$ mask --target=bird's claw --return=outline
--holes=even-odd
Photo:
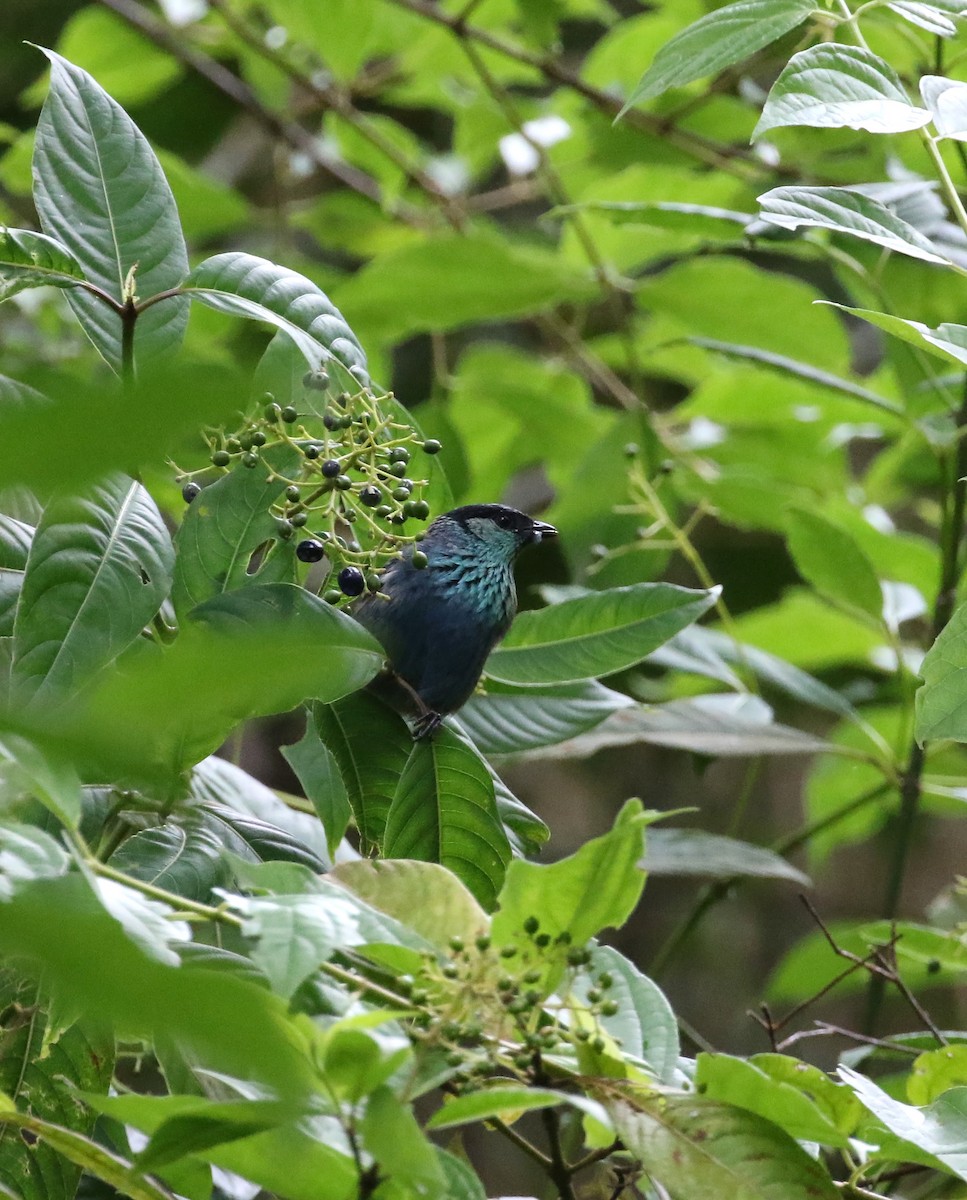
[[[428,741],[432,739],[442,725],[444,718],[440,713],[433,711],[427,711],[414,723],[413,734],[414,741]]]

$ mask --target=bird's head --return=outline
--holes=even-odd
[[[545,538],[555,537],[558,533],[554,526],[535,519],[515,509],[499,504],[479,504],[460,507],[450,511],[437,518],[427,531],[424,548],[439,539],[448,542],[468,540],[480,557],[496,558],[510,563],[526,545],[539,543]]]

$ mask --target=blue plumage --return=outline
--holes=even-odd
[[[461,707],[474,691],[490,651],[505,634],[516,612],[517,599],[512,567],[517,554],[525,546],[556,534],[554,527],[501,504],[467,505],[442,515],[433,522],[418,548],[429,560],[422,570],[414,566],[412,549],[385,571],[381,589],[389,599],[368,595],[352,607],[352,615],[375,635],[386,651],[392,678],[383,686],[395,703],[417,716],[416,737],[431,737],[444,715]]]

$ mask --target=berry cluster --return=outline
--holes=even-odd
[[[450,956],[441,962],[434,954],[426,954],[419,974],[396,981],[418,1013],[413,1022],[414,1040],[432,1042],[442,1051],[448,1065],[456,1071],[450,1084],[458,1090],[478,1076],[512,1069],[529,1079],[542,1071],[542,1059],[549,1054],[570,1057],[585,1045],[600,1054],[607,1046],[601,1019],[617,1015],[619,1005],[609,996],[614,980],[607,971],[590,979],[586,970],[592,958],[589,949],[570,945],[570,935],[565,931],[554,937],[540,929],[539,919],[532,916],[525,920],[521,938],[496,948],[485,933],[467,944],[459,936],[449,940]],[[552,996],[548,994],[549,966],[563,960],[567,965],[571,984],[556,987]]]
[[[330,566],[329,579],[336,582],[324,593],[330,604],[379,590],[382,570],[407,544],[421,540],[422,531],[408,532],[408,522],[426,522],[431,510],[423,494],[428,482],[419,468],[420,455],[436,455],[442,447],[438,441],[424,438],[391,411],[392,395],[378,395],[357,384],[355,391],[338,391],[326,370],[317,370],[303,377],[303,404],[281,406],[270,392],[262,396],[256,413],[235,430],[206,430],[210,464],[193,472],[179,471],[183,497],[190,504],[216,471],[219,477],[231,470],[269,466],[270,476],[286,485],[284,492],[272,509],[280,542],[304,533],[295,548],[298,560],[311,564],[326,559]],[[280,469],[277,446],[295,451],[295,465]],[[416,567],[426,567],[426,556],[417,550],[412,557]]]

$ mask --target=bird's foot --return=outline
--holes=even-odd
[[[443,715],[429,709],[421,715],[413,726],[413,735],[414,741],[431,741],[443,723]]]

